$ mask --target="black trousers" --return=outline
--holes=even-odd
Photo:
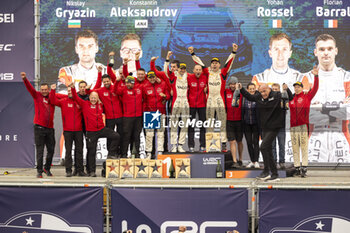
[[[142,117],[123,117],[123,138],[122,151],[122,157],[126,158],[129,144],[133,141],[135,143],[136,157],[139,157],[140,141],[140,134],[142,130],[143,126],[143,124]]]
[[[196,115],[198,112],[199,120],[203,122],[206,120],[206,109],[205,107],[203,108],[190,108],[190,118],[192,122],[192,119],[196,119]],[[190,126],[188,128],[188,144],[190,148],[195,146],[194,139],[194,128]],[[200,147],[205,147],[205,133],[206,131],[204,127],[202,126],[200,129]]]
[[[262,151],[264,166],[264,172],[269,173],[270,170],[272,174],[273,175],[278,175],[277,170],[276,163],[273,157],[272,148],[272,143],[276,137],[279,131],[279,128],[275,129],[264,129],[262,130],[263,138],[260,147],[261,153]]]
[[[123,125],[122,118],[116,118],[114,119],[106,119],[106,127],[111,129],[114,130],[115,130],[115,127],[117,127],[117,131],[119,135],[123,135]],[[121,136],[119,143],[117,151],[117,154],[121,154],[121,147],[123,139]],[[107,139],[107,148],[108,152],[110,150],[111,140]]]
[[[107,140],[111,140],[110,150],[108,151],[108,155],[112,156],[116,156],[117,154],[117,150],[119,143],[120,137],[118,133],[106,127],[98,131],[87,131],[87,143],[88,149],[87,160],[88,168],[89,166],[88,172],[96,172],[96,155],[97,143],[99,138],[107,138]]]
[[[250,125],[248,124],[244,124],[244,132],[247,144],[249,155],[252,163],[253,162],[257,162],[259,157],[259,129],[257,124]]]
[[[54,128],[49,128],[43,127],[39,125],[34,125],[34,133],[36,149],[37,170],[38,174],[43,172],[43,160],[44,148],[46,145],[47,151],[47,153],[46,160],[44,168],[49,171],[51,167],[54,152],[55,144]]]
[[[65,147],[66,151],[65,160],[65,164],[66,172],[72,172],[72,149],[73,141],[75,145],[74,154],[75,168],[77,172],[82,172],[84,171],[83,166],[83,132],[81,131],[64,131],[63,133],[65,141]]]

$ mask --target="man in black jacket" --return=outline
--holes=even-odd
[[[253,101],[257,103],[257,107],[260,114],[260,124],[262,129],[262,133],[263,139],[260,148],[263,156],[264,168],[263,172],[257,177],[262,180],[273,181],[278,181],[278,174],[276,164],[273,157],[272,150],[272,143],[281,128],[284,127],[283,122],[283,116],[284,112],[281,106],[281,93],[273,91],[271,89],[267,84],[263,84],[259,86],[259,91],[252,95],[242,87],[242,84],[238,83],[236,88],[240,89],[241,94],[249,101]],[[287,91],[289,96],[292,96],[292,94],[288,88],[287,84],[283,84],[283,89]],[[271,176],[269,175],[271,170]]]

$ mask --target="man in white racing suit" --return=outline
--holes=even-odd
[[[230,71],[237,52],[238,45],[234,43],[232,45],[232,52],[225,63],[224,68],[220,69],[220,62],[218,58],[214,58],[211,60],[211,64],[209,68],[206,68],[204,64],[199,57],[195,55],[191,46],[192,51],[191,54],[193,59],[195,63],[200,65],[205,68],[203,70],[204,73],[208,73],[208,91],[206,109],[206,116],[207,120],[214,119],[216,112],[217,119],[221,122],[220,133],[220,138],[222,145],[222,151],[227,153],[226,144],[227,140],[226,131],[226,117],[225,98],[225,94],[226,78]],[[215,130],[211,127],[207,129],[207,132],[212,132]]]
[[[311,103],[310,114],[310,129],[311,135],[309,141],[309,161],[314,162],[328,162],[341,163],[350,161],[349,148],[350,136],[348,127],[349,113],[350,73],[341,68],[336,66],[335,62],[335,58],[338,53],[338,49],[336,46],[336,41],[334,37],[328,34],[322,34],[316,38],[314,53],[318,60],[319,65],[319,89]],[[314,83],[314,77],[310,70],[307,74],[305,82],[309,81],[310,83]]]

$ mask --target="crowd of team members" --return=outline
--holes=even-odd
[[[54,106],[61,107],[66,151],[66,177],[74,175],[85,176],[83,164],[83,135],[86,135],[87,155],[87,175],[96,177],[96,150],[98,138],[107,137],[108,158],[127,157],[128,147],[134,145],[137,157],[139,158],[140,134],[143,129],[143,111],[157,112],[161,114],[161,127],[157,131],[157,140],[156,151],[160,154],[166,151],[164,119],[175,122],[180,119],[185,122],[198,118],[201,122],[215,118],[221,122],[220,137],[223,152],[227,151],[225,142],[229,141],[234,167],[242,166],[243,145],[242,140],[244,132],[251,161],[247,166],[259,168],[258,157],[261,150],[264,161],[264,170],[260,178],[265,179],[270,178],[270,170],[274,179],[277,177],[276,158],[272,151],[273,142],[280,130],[285,128],[286,102],[290,101],[289,109],[294,115],[291,119],[293,149],[296,155],[294,159],[298,170],[300,166],[299,147],[302,147],[302,166],[307,167],[307,139],[310,103],[318,88],[318,68],[314,68],[312,72],[315,78],[313,88],[305,92],[302,81],[295,79],[289,87],[294,86],[294,96],[285,83],[282,92],[285,96],[280,91],[280,84],[274,83],[271,88],[261,78],[255,76],[246,91],[234,76],[227,79],[238,49],[237,45],[233,43],[231,53],[222,68],[219,58],[213,58],[207,68],[196,54],[193,47],[187,48],[195,64],[192,74],[186,71],[187,65],[176,60],[169,62],[173,52],[168,52],[163,72],[155,66],[156,57],[151,58],[149,72],[140,67],[139,57],[140,53],[136,53],[137,78],[128,72],[128,58],[123,59],[123,67],[119,69],[117,76],[113,68],[113,64],[107,64],[107,74],[102,74],[102,67],[98,67],[98,80],[91,89],[84,80],[79,82],[79,91],[75,90],[74,82],[68,83],[68,96],[55,93],[56,85],[51,85],[51,92],[47,84],[42,84],[38,93],[26,78],[26,74],[22,72],[21,75],[28,90],[34,98],[35,108],[34,126],[37,161],[37,177],[42,177],[43,172],[51,176],[50,170],[55,142],[54,137],[53,122]],[[186,152],[184,146],[187,134],[189,151],[194,153],[194,128],[190,126],[181,128],[170,125],[170,152]],[[153,157],[155,129],[145,129],[146,141],[146,155],[149,158]],[[205,128],[201,126],[199,151],[204,152],[206,147],[205,132],[214,132],[213,127]],[[285,39],[291,40],[283,33],[273,37],[270,43]],[[74,173],[72,169],[72,158],[71,154],[73,141],[75,145]],[[43,166],[43,151],[46,144],[48,151],[44,168]],[[167,101],[171,109],[168,120]],[[284,168],[284,162],[280,155],[280,166]],[[261,135],[263,140],[259,151],[259,139]],[[307,170],[300,169],[304,177]],[[280,151],[284,149],[284,145],[280,144]],[[299,99],[303,99],[302,108]],[[294,101],[298,99],[299,107]],[[240,90],[239,97],[236,90]]]

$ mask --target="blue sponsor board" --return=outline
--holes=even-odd
[[[349,232],[350,226],[350,203],[346,201],[350,198],[350,191],[346,190],[259,190],[259,232],[262,233],[333,233],[344,233]]]
[[[191,163],[191,177],[194,178],[215,178],[216,176],[216,170],[218,162],[220,159],[223,173],[224,174],[225,174],[224,163],[224,154],[214,153],[213,154],[209,153],[203,153],[201,154],[192,154],[190,155]]]
[[[248,232],[248,215],[247,211],[248,205],[248,191],[244,189],[177,189],[142,189],[114,188],[111,190],[112,202],[112,233],[118,233],[130,228],[134,232],[156,232],[169,233],[178,229],[179,226],[187,226],[187,232],[214,233],[236,230],[240,232]]]
[[[103,202],[103,188],[37,188],[1,187],[0,190],[0,221],[0,233],[24,232],[39,233],[39,232],[56,233],[62,232],[69,233],[96,233],[103,232],[103,212],[102,208]]]

